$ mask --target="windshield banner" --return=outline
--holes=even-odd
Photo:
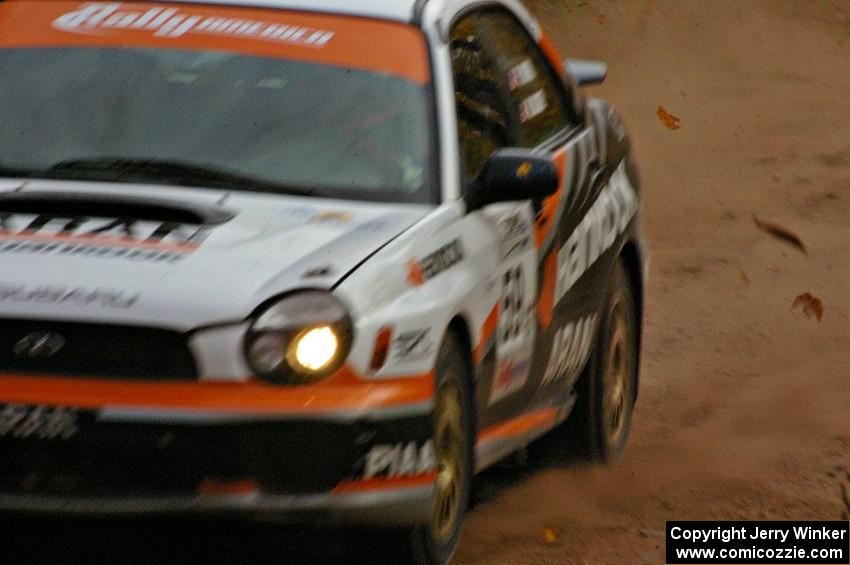
[[[12,0],[0,4],[0,48],[29,47],[116,47],[190,49],[235,52],[240,54],[305,61],[366,70],[399,76],[421,84],[428,82],[429,72],[424,38],[419,30],[409,25],[355,17],[333,16],[259,8],[250,9],[196,4],[181,5],[128,2],[90,2],[46,0]]]

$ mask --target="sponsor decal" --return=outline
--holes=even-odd
[[[0,407],[0,437],[9,437],[22,439],[31,438],[46,440],[67,440],[72,438],[79,432],[78,415],[76,410],[64,407],[34,406],[8,404]]]
[[[502,241],[502,248],[503,260],[509,259],[510,257],[527,249],[530,243],[530,237],[526,237],[520,238],[508,242]]]
[[[93,257],[162,262],[173,262],[194,251],[204,241],[211,231],[209,226],[127,219],[66,217],[40,214],[6,214],[0,214],[0,253],[22,253]]]
[[[13,302],[43,304],[70,304],[79,306],[127,309],[133,306],[140,297],[140,293],[127,294],[119,290],[77,287],[51,286],[47,285],[32,287],[4,283],[0,283],[0,302]]]
[[[537,72],[531,60],[525,59],[520,63],[508,70],[507,75],[507,80],[509,87],[512,91],[522,87],[531,83],[537,78]]]
[[[525,286],[523,265],[519,264],[505,271],[502,278],[503,282],[502,287],[500,322],[500,332],[499,336],[501,344],[508,343],[524,336],[528,315],[526,311]]]
[[[52,332],[35,332],[26,335],[15,344],[13,348],[15,355],[21,358],[35,360],[40,360],[47,359],[55,355],[64,348],[66,341],[62,335]]]
[[[66,256],[75,256],[104,259],[123,259],[137,261],[165,263],[172,263],[182,260],[184,254],[167,251],[161,251],[129,248],[111,245],[97,245],[74,243],[42,243],[14,241],[10,242],[0,242],[0,253],[21,253]]]
[[[307,223],[329,223],[348,224],[352,222],[355,218],[354,214],[348,212],[335,210],[318,210],[314,208],[304,207],[288,207],[280,211],[280,216],[300,222]],[[382,218],[377,218],[364,221],[359,221],[352,226],[350,233],[363,232],[371,233],[381,231],[391,224]]]
[[[419,286],[459,263],[464,259],[464,252],[460,239],[456,239],[419,260],[411,260],[408,264],[408,281],[415,286]]]
[[[548,102],[544,91],[541,89],[536,92],[525,99],[520,104],[520,118],[521,122],[525,123],[540,115],[548,109]]]
[[[157,222],[129,219],[77,217],[40,214],[18,214],[0,213],[0,235],[15,237],[50,236],[60,236],[64,238],[78,238],[82,241],[98,241],[97,238],[120,238],[128,243],[135,242],[166,244],[193,249],[209,234],[209,226],[184,224],[173,222]]]
[[[316,214],[312,219],[313,222],[317,222],[348,223],[353,217],[349,212],[328,210],[329,211],[322,211]]]
[[[240,18],[196,15],[192,10],[173,7],[145,7],[121,2],[87,2],[75,10],[62,15],[54,20],[53,28],[66,32],[93,35],[100,35],[115,30],[133,30],[150,32],[154,37],[175,38],[190,34],[216,35],[284,43],[313,48],[321,48],[328,44],[335,35],[333,31]]]
[[[420,360],[427,357],[433,350],[433,342],[431,338],[430,329],[422,329],[405,332],[398,335],[393,344],[392,356],[394,360],[401,361],[411,361]]]
[[[500,365],[495,375],[491,390],[490,403],[492,404],[513,393],[519,390],[523,387],[527,380],[530,364],[528,359],[518,361],[511,359],[506,359]]]
[[[530,244],[531,239],[530,224],[526,219],[524,214],[520,211],[517,211],[504,216],[498,220],[498,227],[501,239],[501,248],[504,261],[513,255],[527,249]]]
[[[200,2],[189,3],[49,0],[5,0],[0,3],[0,47],[9,48],[63,47],[78,48],[158,48],[237,53],[241,55],[300,61],[391,75],[423,85],[429,83],[430,75],[425,37],[413,26],[401,26],[396,23],[290,10],[271,10],[258,6],[223,6]],[[257,88],[279,88],[283,83],[279,77],[268,77]]]
[[[435,467],[435,461],[433,441],[429,440],[419,448],[416,442],[374,445],[367,454],[363,475],[364,480],[378,477],[387,478],[394,478],[419,475],[433,471]]]
[[[497,223],[502,240],[511,240],[527,236],[529,231],[529,224],[521,211],[516,211],[500,217]]]
[[[418,262],[414,261],[410,261],[408,264],[408,270],[407,279],[410,284],[414,286],[421,286],[425,281],[421,268]]]
[[[550,347],[550,356],[544,376],[542,385],[547,385],[566,375],[573,373],[581,367],[587,359],[591,350],[596,326],[597,314],[581,318],[576,322],[571,322],[558,329]]]
[[[306,222],[315,217],[318,212],[313,208],[298,206],[283,208],[279,214],[280,216],[302,220]]]
[[[323,266],[314,267],[307,270],[303,273],[302,278],[317,278],[329,276],[333,273],[333,268],[328,265]]]
[[[625,230],[638,208],[638,198],[628,179],[622,165],[612,176],[610,180],[584,218],[558,252],[558,274],[556,284],[555,304],[557,304],[563,297],[600,256],[612,246],[619,234]]]

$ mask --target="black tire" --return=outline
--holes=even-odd
[[[618,259],[613,272],[613,280],[601,313],[600,322],[591,356],[578,384],[576,406],[567,424],[568,434],[578,453],[596,462],[607,463],[616,460],[624,451],[630,430],[636,395],[638,350],[636,305],[633,291],[625,268]]]
[[[437,384],[435,393],[434,424],[435,461],[437,466],[433,514],[431,522],[414,530],[411,537],[411,546],[415,562],[430,565],[442,565],[450,561],[458,545],[465,514],[469,505],[472,479],[474,471],[474,411],[471,381],[471,365],[462,341],[450,330],[446,335],[441,346],[436,365]],[[452,495],[440,496],[454,489],[454,502],[446,502]],[[454,517],[446,520],[447,503]],[[459,443],[455,448],[448,448],[449,443]],[[447,486],[446,481],[452,481],[455,487]],[[458,458],[453,464],[449,461]]]

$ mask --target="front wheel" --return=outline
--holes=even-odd
[[[580,449],[596,461],[609,462],[618,458],[624,450],[629,433],[636,394],[638,347],[636,327],[637,314],[633,291],[626,270],[619,260],[615,266],[612,284],[602,313],[592,356],[579,382],[577,404],[568,426]]]
[[[449,332],[443,342],[436,365],[437,380],[433,418],[433,433],[436,469],[432,514],[430,523],[415,530],[412,537],[412,548],[417,562],[430,565],[444,564],[450,561],[458,544],[464,517],[469,501],[473,468],[473,450],[474,424],[469,360],[460,342],[454,333]]]

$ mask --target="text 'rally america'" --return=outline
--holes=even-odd
[[[119,2],[92,2],[59,17],[53,23],[54,28],[71,33],[98,34],[114,30],[152,31],[154,37],[174,38],[189,34],[222,35],[250,39],[279,42],[320,49],[329,43],[335,34],[331,31],[291,25],[228,17],[195,15],[176,8],[166,7],[154,7],[138,10]]]

